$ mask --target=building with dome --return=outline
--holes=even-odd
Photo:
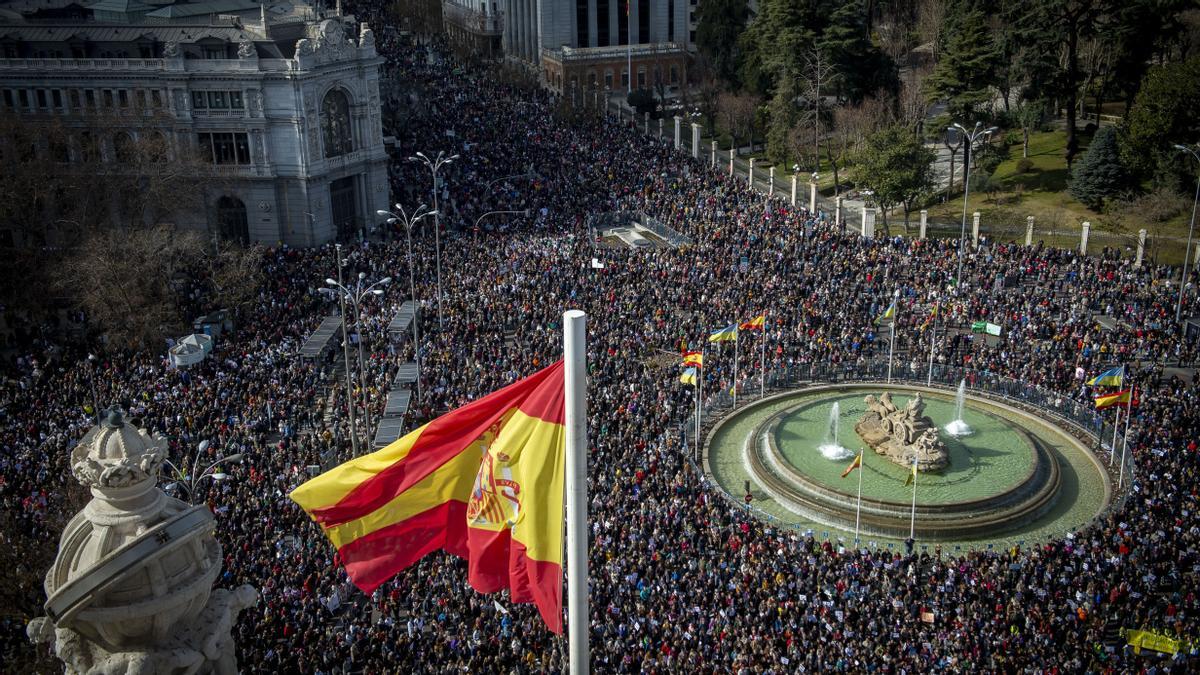
[[[55,119],[67,129],[67,140],[38,147],[66,170],[83,163],[121,172],[128,149],[148,139],[162,144],[165,163],[178,171],[182,166],[216,179],[204,181],[198,206],[157,220],[203,232],[210,239],[308,246],[361,235],[376,210],[387,208],[388,183],[379,107],[379,65],[373,32],[336,8],[318,11],[305,4],[276,0],[98,0],[81,4],[40,0],[19,0],[0,8],[0,115],[32,124]],[[0,244],[55,243],[53,203],[38,219],[49,224],[43,242],[20,242],[21,233],[0,231]]]

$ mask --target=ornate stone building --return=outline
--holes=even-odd
[[[123,143],[161,133],[173,158],[194,158],[219,170],[220,182],[206,184],[202,210],[173,214],[167,221],[225,239],[306,246],[357,236],[388,201],[387,160],[380,122],[379,67],[384,60],[376,54],[373,31],[337,11],[319,12],[299,4],[262,5],[248,0],[205,0],[200,2],[144,5],[132,0],[101,0],[86,7],[0,12],[0,114],[31,120],[60,119],[74,135],[62,158],[68,163],[92,151],[115,166]]]

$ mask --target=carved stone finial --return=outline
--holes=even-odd
[[[72,471],[77,480],[86,487],[103,489],[131,487],[145,482],[148,489],[154,485],[165,456],[166,442],[162,437],[151,437],[145,429],[137,429],[125,420],[120,410],[113,408],[106,413],[101,423],[88,432],[72,452]]]

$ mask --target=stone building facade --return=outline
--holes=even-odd
[[[387,156],[381,131],[378,57],[371,29],[336,11],[324,13],[290,3],[279,7],[235,0],[152,6],[125,0],[104,0],[106,11],[65,13],[48,18],[8,12],[0,16],[0,112],[34,121],[57,117],[73,135],[68,153],[73,161],[86,151],[82,137],[116,170],[121,142],[161,133],[173,158],[197,158],[197,165],[214,164],[221,181],[204,184],[203,208],[174,214],[167,221],[220,239],[305,246],[358,236],[388,202]]]

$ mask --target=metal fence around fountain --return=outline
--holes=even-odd
[[[915,368],[893,362],[891,376],[892,383],[901,386],[926,386],[953,392],[965,380],[967,394],[994,400],[1038,413],[1058,423],[1091,448],[1100,461],[1108,453],[1109,461],[1106,467],[1113,485],[1113,497],[1097,518],[1102,518],[1123,506],[1136,476],[1136,464],[1131,451],[1124,451],[1126,442],[1122,429],[1096,411],[1093,400],[1080,401],[1031,383],[1010,379],[990,372],[935,364],[931,371],[927,366]],[[885,360],[838,364],[805,363],[767,369],[765,386],[758,375],[738,379],[737,409],[774,394],[814,385],[844,382],[887,382],[889,366]],[[706,393],[702,402],[700,434],[702,438],[711,431],[710,421],[735,412],[734,397],[724,384],[716,393]],[[699,475],[708,479],[701,465],[695,436],[696,420],[694,411],[685,421],[680,431],[689,448],[697,448],[697,453],[688,453],[688,460]],[[742,504],[717,485],[715,492],[737,509],[751,511],[764,520],[790,529],[806,529],[785,522],[748,503]],[[1116,463],[1122,459],[1124,463],[1123,488],[1117,489],[1122,467]]]

